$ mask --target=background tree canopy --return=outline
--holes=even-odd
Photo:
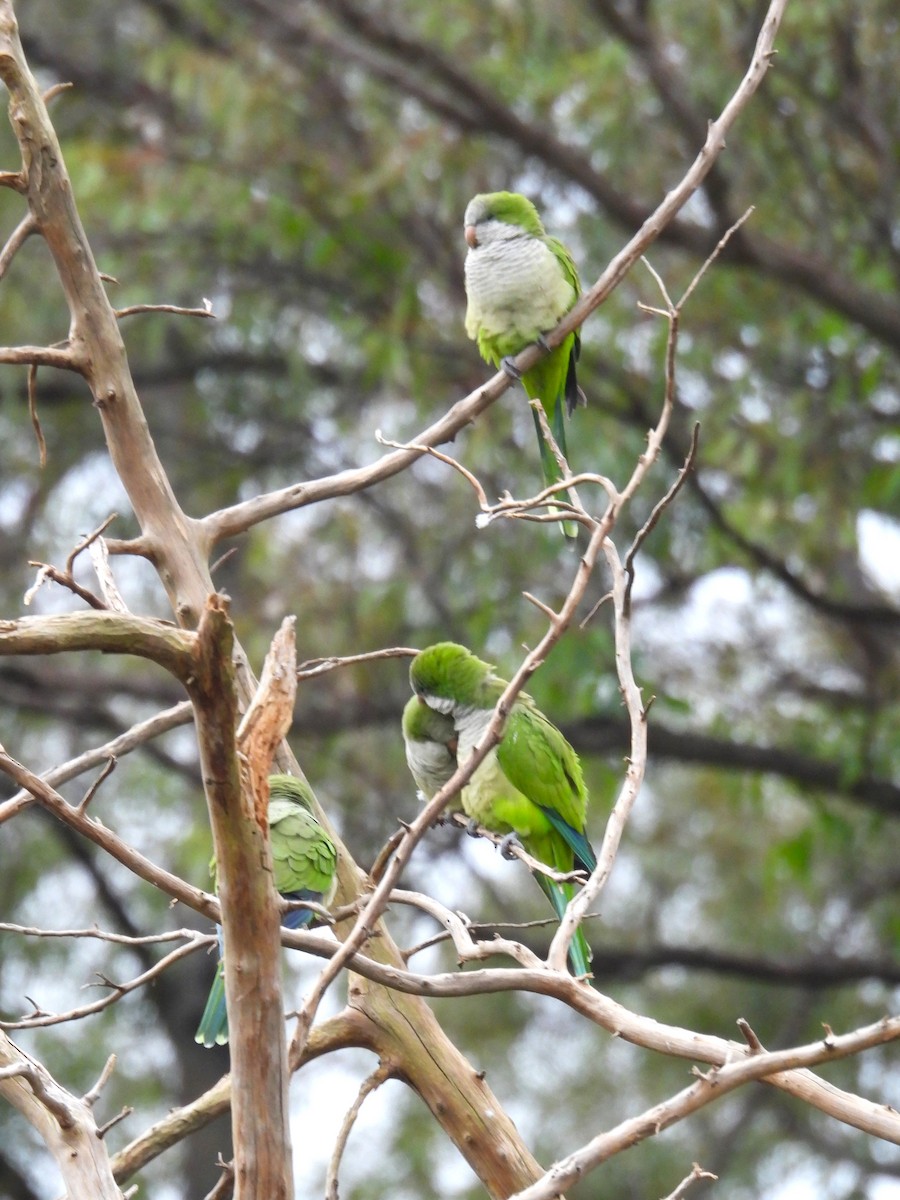
[[[703,186],[648,257],[677,297],[729,226],[755,208],[685,307],[678,359],[678,402],[662,459],[615,534],[625,548],[683,464],[695,422],[701,427],[695,468],[636,559],[634,667],[651,707],[649,772],[599,912],[588,924],[596,986],[639,1014],[730,1038],[744,1016],[766,1047],[787,1046],[876,1020],[897,1003],[898,918],[900,494],[900,118],[897,10],[885,0],[789,4],[774,66]],[[129,359],[155,443],[185,512],[197,517],[261,492],[375,460],[377,431],[403,442],[488,376],[464,329],[462,210],[473,193],[509,187],[529,194],[590,283],[684,171],[747,64],[765,7],[745,0],[559,0],[554,5],[332,0],[84,0],[75,6],[32,0],[17,12],[26,51],[44,86],[71,81],[51,109],[88,236],[115,305],[213,303],[215,322],[152,313],[122,321]],[[458,473],[428,458],[382,485],[257,526],[215,571],[242,642],[258,666],[284,613],[297,613],[300,659],[458,639],[510,675],[546,624],[523,590],[553,605],[565,596],[576,561],[552,527],[503,520],[477,530],[474,494]],[[435,1003],[441,1024],[492,1085],[543,1164],[689,1083],[688,1066],[613,1040],[550,1001],[517,993]],[[722,1177],[728,1196],[900,1197],[896,1149],[806,1109],[776,1089],[753,1085],[611,1162],[572,1195],[643,1199],[668,1193],[695,1160]],[[25,370],[0,373],[0,584],[5,618],[19,617],[38,562],[62,564],[77,540],[116,511],[111,538],[138,533],[82,382],[41,368],[36,389],[48,460],[42,469],[27,409]],[[398,726],[408,687],[403,658],[345,668],[301,683],[290,743],[356,861],[366,865],[416,804]],[[91,1086],[111,1046],[120,1058],[102,1105],[139,1108],[110,1138],[122,1140],[217,1080],[228,1058],[193,1045],[213,963],[195,954],[143,991],[84,1021],[13,1034],[76,1091]],[[39,771],[95,745],[184,696],[162,671],[101,657],[0,658],[0,741]],[[661,302],[655,280],[640,265],[584,326],[580,377],[589,401],[568,427],[571,466],[622,480],[642,451],[663,397],[666,324],[638,307]],[[36,810],[4,825],[0,912],[12,924],[147,933],[194,919]],[[593,799],[588,828],[598,844],[628,748],[608,605],[560,643],[528,687],[581,754]],[[177,729],[121,761],[95,809],[154,861],[206,888],[210,843],[193,738]],[[345,1197],[483,1194],[414,1095],[394,1082],[368,1104],[341,1173]],[[481,922],[520,922],[547,916],[532,880],[489,847],[442,828],[416,852],[404,880]],[[158,951],[2,934],[0,1014],[13,1022],[28,1008],[71,1009],[94,978],[135,975]],[[493,496],[536,492],[540,476],[530,412],[513,389],[450,448]],[[372,1058],[357,1050],[319,1059],[294,1082],[298,1151],[298,1191],[320,1189],[326,1147]],[[0,291],[3,344],[52,344],[66,337],[68,317],[44,242],[32,237],[13,259]],[[150,1166],[140,1178],[153,1196],[204,1195],[228,1135],[220,1123]],[[57,1194],[37,1145],[5,1105],[0,1108],[0,1193],[25,1200]],[[900,1108],[895,1051],[889,1046],[819,1071],[838,1086]],[[132,611],[172,617],[164,591],[148,562],[116,556],[112,569]],[[430,923],[396,911],[390,921],[409,946],[433,933]],[[69,611],[78,601],[45,584],[29,611]],[[0,190],[3,240],[22,217],[20,196]],[[286,995],[297,1003],[312,969],[294,955]],[[13,133],[2,128],[3,167],[18,162]],[[609,586],[601,570],[591,583],[584,616]],[[552,926],[517,934],[546,951]],[[434,949],[415,962],[452,966],[450,950]]]

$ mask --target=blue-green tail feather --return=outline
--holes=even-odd
[[[542,473],[545,486],[550,486],[560,480],[563,476],[558,463],[544,436],[537,411],[532,410],[541,455]],[[555,440],[563,456],[568,460],[565,436],[564,417],[564,407],[562,403],[557,403],[551,416],[550,425]],[[569,539],[573,539],[577,536],[578,526],[576,522],[562,520],[560,524],[564,534]],[[548,511],[553,512],[557,511],[552,505],[548,505]]]
[[[224,981],[223,940],[221,928],[217,927],[219,943],[219,958],[216,971],[203,1014],[194,1040],[208,1048],[215,1046],[227,1044],[229,1035]],[[294,930],[309,925],[314,917],[313,911],[308,909],[295,909],[285,914],[282,921],[283,927]],[[318,902],[322,901],[322,892],[306,889],[283,894],[286,900],[310,900]]]
[[[568,955],[570,966],[575,976],[587,976],[591,974],[590,964],[592,957],[592,952],[584,934],[579,926],[570,943]],[[557,916],[561,921],[568,904],[576,890],[574,885],[557,883],[538,873],[536,879],[552,904]]]
[[[220,958],[202,1017],[194,1040],[208,1048],[228,1043],[228,1028],[224,981],[224,961]]]
[[[572,850],[574,858],[574,869],[583,870],[589,875],[593,872],[597,864],[596,856],[584,832],[576,829],[563,819],[557,810],[540,805],[542,811],[553,827],[562,837],[568,847]]]

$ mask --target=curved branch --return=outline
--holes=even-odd
[[[136,655],[154,661],[184,683],[191,677],[195,666],[193,652],[196,642],[196,635],[178,628],[168,622],[116,612],[88,611],[0,621],[0,656],[36,655],[91,650],[107,653]]]
[[[27,1029],[50,1026],[78,1020],[104,1010],[131,992],[153,981],[176,962],[214,941],[213,936],[194,932],[190,933],[188,942],[165,955],[146,970],[124,983],[116,983],[101,977],[100,986],[108,986],[111,990],[97,1001],[60,1013],[52,1013],[41,1010],[16,1021],[0,1021],[0,1029]]]
[[[3,279],[15,255],[31,235],[37,232],[37,226],[30,211],[22,219],[9,236],[0,254],[0,280]]]

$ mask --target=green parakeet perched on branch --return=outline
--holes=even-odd
[[[470,818],[497,834],[516,834],[525,850],[539,861],[561,873],[579,869],[592,873],[597,861],[584,831],[588,797],[578,756],[559,730],[543,715],[528,695],[520,692],[510,712],[501,741],[479,765],[461,794],[461,808]],[[457,758],[463,765],[485,733],[497,701],[507,685],[488,664],[457,643],[445,642],[427,647],[413,659],[409,673],[415,700],[436,714],[451,719],[457,736]],[[537,872],[535,876],[560,918],[578,887],[572,882],[558,883]],[[570,944],[570,962],[576,975],[589,975],[590,949],[580,928]]]
[[[423,704],[416,695],[406,703],[402,718],[402,729],[406,750],[407,764],[423,799],[427,801],[432,798],[451,777],[457,768],[457,736],[452,718]]]
[[[270,792],[268,817],[275,889],[286,899],[312,901],[328,905],[335,894],[336,847],[314,814],[314,799],[308,784],[302,779],[286,775],[272,775],[269,780]],[[215,976],[195,1040],[207,1047],[226,1043],[228,1039],[221,929],[219,929],[220,956]],[[301,928],[313,922],[314,914],[310,909],[295,909],[283,915],[282,924],[289,929]]]
[[[547,235],[535,206],[524,196],[507,191],[476,195],[467,206],[464,217],[465,239],[469,248],[465,261],[465,281],[467,297],[466,330],[487,362],[517,377],[508,360],[552,330],[574,305],[580,293],[579,277],[571,254],[559,240]],[[564,419],[584,397],[576,381],[576,363],[580,348],[579,332],[573,332],[520,378],[528,397],[540,400],[558,447],[568,460]],[[544,437],[536,412],[535,419],[545,485],[549,486],[561,478],[560,468]],[[562,522],[566,537],[575,538],[576,522]]]

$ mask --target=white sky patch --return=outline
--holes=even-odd
[[[856,528],[860,562],[865,573],[879,589],[896,599],[900,599],[900,524],[880,513],[870,510],[862,510],[858,515]]]

